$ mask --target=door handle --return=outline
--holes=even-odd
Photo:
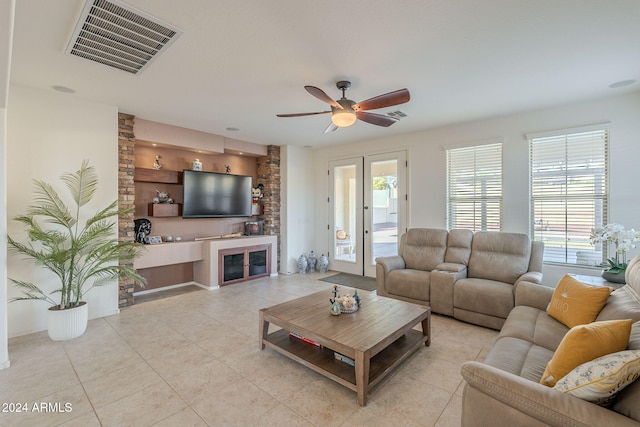
[[[368,205],[365,205],[364,208],[366,210],[370,209],[369,208]]]

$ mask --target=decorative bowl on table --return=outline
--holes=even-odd
[[[359,308],[358,304],[356,300],[352,295],[344,294],[337,299],[340,306],[340,311],[347,314],[356,312]]]

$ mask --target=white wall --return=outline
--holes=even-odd
[[[297,272],[296,262],[298,257],[303,253],[307,255],[313,249],[318,257],[323,250],[321,238],[327,234],[320,234],[320,239],[314,238],[315,226],[314,220],[316,216],[314,210],[314,202],[315,198],[314,191],[313,154],[312,150],[305,148],[290,146],[281,146],[281,250],[280,273],[287,274]],[[324,207],[326,211],[326,198]]]
[[[12,44],[15,4],[15,0],[0,0],[0,172],[0,206],[6,207],[7,203],[7,151],[7,113]],[[7,247],[3,243],[0,247],[0,370],[9,367],[10,363],[8,352],[7,284]],[[6,209],[0,207],[0,237],[2,242],[6,242],[7,222]]]
[[[11,218],[23,213],[32,202],[33,190],[33,179],[40,179],[50,183],[62,194],[66,194],[66,188],[59,178],[62,173],[77,171],[83,159],[89,159],[91,165],[95,167],[99,178],[99,186],[94,200],[88,208],[92,213],[118,198],[118,107],[84,101],[78,96],[11,85],[9,93],[7,155],[7,181],[11,184],[7,191],[7,201],[8,233],[17,239],[24,240],[25,236],[21,226]],[[8,304],[8,328],[10,337],[46,329],[46,303],[38,301],[19,301]],[[89,317],[94,318],[118,313],[117,281],[108,285],[91,290],[85,299],[89,302]],[[55,277],[46,271],[34,270],[31,263],[9,254],[7,276],[35,282],[44,289],[51,290],[56,288]],[[9,284],[8,294],[9,298],[19,295],[18,290]],[[113,236],[117,238],[117,229]]]
[[[640,188],[637,184],[636,172],[640,151],[640,93],[636,93],[491,119],[448,126],[417,133],[314,150],[316,190],[315,199],[316,237],[325,235],[328,216],[326,209],[326,199],[328,192],[326,173],[328,160],[407,148],[409,163],[409,227],[427,227],[444,228],[446,224],[446,184],[445,147],[488,140],[503,139],[503,173],[504,231],[529,233],[528,146],[525,134],[609,122],[611,123],[610,155],[610,222],[617,222],[640,231]],[[596,269],[568,268],[544,265],[545,284],[554,285],[565,272],[574,272],[580,274],[599,275]],[[368,125],[358,122],[359,127]]]

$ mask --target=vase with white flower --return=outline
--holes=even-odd
[[[603,243],[607,244],[606,249],[612,244],[615,245],[615,256],[609,259],[600,266],[605,267],[602,273],[604,279],[612,282],[625,284],[625,274],[627,266],[627,251],[632,248],[635,248],[635,242],[640,241],[640,234],[633,229],[625,230],[624,226],[614,223],[592,229],[590,239],[592,244]]]

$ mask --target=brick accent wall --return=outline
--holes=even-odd
[[[134,241],[134,206],[135,198],[134,175],[135,170],[134,165],[134,156],[135,136],[133,132],[134,116],[126,114],[118,113],[118,191],[119,209],[132,209],[129,213],[120,217],[118,223],[118,235],[119,241]],[[126,307],[134,304],[134,285],[133,281],[125,279],[120,279],[118,292],[119,294],[119,307]]]
[[[264,187],[262,202],[264,206],[264,212],[261,217],[264,221],[264,233],[267,235],[275,235],[278,237],[277,250],[277,256],[278,272],[280,269],[280,214],[281,204],[280,171],[280,147],[271,145],[267,147],[267,155],[257,159],[257,183],[255,185],[262,183]]]

